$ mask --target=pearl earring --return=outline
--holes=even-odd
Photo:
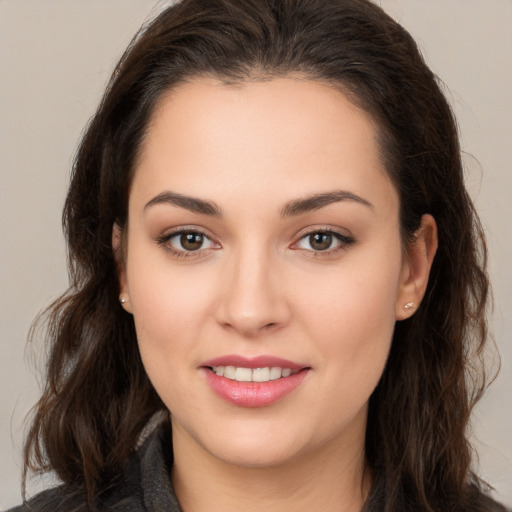
[[[125,297],[120,297],[119,300],[122,305],[126,303],[128,299]]]
[[[404,309],[409,310],[414,308],[414,302],[409,302],[404,305]]]

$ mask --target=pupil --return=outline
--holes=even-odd
[[[203,235],[198,233],[183,233],[180,238],[180,242],[183,248],[190,251],[194,251],[200,249],[202,245],[203,241]]]
[[[312,248],[320,251],[328,249],[331,245],[332,241],[332,235],[327,233],[316,233],[310,236],[310,243]]]

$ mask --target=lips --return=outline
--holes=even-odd
[[[272,356],[261,356],[249,359],[241,356],[229,355],[207,361],[201,366],[206,378],[207,383],[216,394],[226,401],[242,407],[264,407],[276,402],[295,390],[302,382],[310,369],[309,367],[290,361]]]

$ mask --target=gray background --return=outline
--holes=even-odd
[[[60,218],[72,155],[84,127],[93,112],[114,64],[138,27],[163,4],[154,0],[0,0],[0,319],[2,327],[0,367],[0,509],[20,502],[20,482],[23,418],[38,396],[37,367],[44,363],[43,348],[26,349],[25,342],[29,326],[36,313],[66,288],[65,251],[60,225]],[[480,456],[478,466],[480,473],[497,488],[497,497],[512,505],[512,257],[511,201],[512,197],[512,0],[381,0],[382,6],[404,25],[417,40],[428,62],[450,88],[449,96],[459,119],[467,167],[467,183],[483,219],[490,248],[490,269],[496,304],[491,322],[502,359],[502,372],[478,407],[474,418],[474,439]],[[36,489],[45,483],[36,481],[30,489]]]

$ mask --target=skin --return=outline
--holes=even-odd
[[[379,380],[387,358],[395,322],[414,313],[403,306],[408,302],[421,303],[437,243],[434,219],[425,215],[415,243],[407,246],[400,238],[398,197],[381,161],[373,120],[338,91],[314,81],[286,78],[231,86],[206,77],[180,86],[161,99],[155,112],[137,164],[129,201],[129,220],[125,232],[114,229],[114,249],[123,246],[119,277],[126,310],[134,316],[142,360],[152,383],[171,413],[175,457],[172,479],[184,511],[223,510],[360,510],[371,484],[371,475],[364,471],[364,438],[369,398]],[[310,368],[300,387],[271,406],[255,408],[239,407],[218,397],[207,384],[201,364],[206,360],[228,354],[247,356],[272,355],[294,361]],[[311,210],[283,216],[283,209],[292,201],[332,191],[347,191],[363,200],[339,200]],[[183,205],[153,200],[168,191],[213,203],[222,215],[193,212]],[[185,251],[178,236],[170,237],[178,227],[197,230],[207,235],[198,251]],[[329,250],[313,250],[309,233],[330,230],[354,240],[350,243],[334,238]]]

